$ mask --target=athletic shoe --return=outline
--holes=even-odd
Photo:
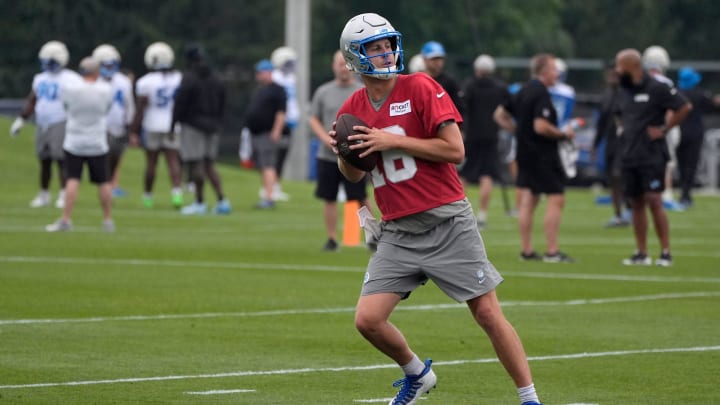
[[[529,253],[521,252],[520,256],[520,260],[523,261],[539,261],[543,259],[537,252],[533,251]]]
[[[30,207],[35,208],[47,206],[51,205],[50,204],[50,194],[47,192],[42,191],[29,203]]]
[[[147,208],[153,208],[154,206],[154,201],[152,197],[150,196],[143,196],[143,205]]]
[[[181,214],[186,215],[203,215],[207,213],[207,206],[203,203],[194,202],[187,206],[186,206],[181,209]]]
[[[519,214],[518,213],[517,209],[512,209],[506,212],[507,216],[514,218],[517,218]]]
[[[214,207],[213,212],[218,215],[226,215],[230,214],[232,210],[231,207],[229,200],[225,199],[218,201],[217,205]]]
[[[290,200],[290,196],[286,193],[282,191],[281,187],[278,184],[273,187],[272,195],[271,196],[273,201],[279,201],[286,202]],[[262,186],[259,190],[258,195],[260,199],[264,199],[266,194],[264,189]]]
[[[102,225],[104,233],[105,232],[112,233],[116,230],[114,222],[112,219],[106,219],[108,220],[103,220],[103,225]]]
[[[630,222],[623,218],[619,217],[614,217],[606,223],[605,227],[608,228],[615,228],[626,227],[630,225]]]
[[[547,263],[571,263],[575,262],[575,260],[559,250],[557,253],[551,254],[546,253],[543,258],[543,261]]]
[[[542,405],[544,404],[534,401],[530,401],[526,402],[524,402],[520,405]]]
[[[171,202],[174,208],[179,209],[182,207],[183,203],[183,196],[181,192],[179,193],[173,193],[171,198]]]
[[[330,252],[335,252],[338,250],[338,246],[337,242],[333,239],[328,239],[326,243],[323,248],[323,251]]]
[[[275,208],[275,202],[271,200],[266,200],[264,199],[260,201],[254,206],[257,209],[271,209]]]
[[[65,204],[65,194],[64,190],[61,190],[59,193],[55,203],[55,207],[60,209],[64,208]]]
[[[484,230],[487,226],[487,214],[483,214],[479,212],[476,215],[476,223],[479,230]]]
[[[625,265],[637,265],[648,266],[652,264],[651,259],[644,253],[637,252],[629,258],[623,260],[622,263]]]
[[[688,209],[692,208],[693,204],[693,203],[691,199],[684,198],[680,200],[680,203],[684,209]]]
[[[115,198],[119,198],[126,197],[127,195],[126,191],[124,189],[120,188],[114,188],[112,191],[112,197]]]
[[[402,379],[396,381],[393,385],[395,387],[401,387],[400,390],[393,400],[388,405],[410,405],[415,404],[420,397],[436,386],[437,378],[431,367],[432,360],[428,359],[425,362],[425,369],[418,375],[407,375]]]
[[[672,265],[672,257],[670,253],[669,253],[663,252],[658,259],[656,259],[655,263],[657,266],[668,267]]]
[[[666,210],[670,211],[681,212],[685,211],[685,209],[683,205],[674,200],[663,200],[663,206]]]
[[[48,232],[62,232],[71,231],[72,229],[72,223],[69,221],[65,221],[61,219],[58,219],[57,221],[52,224],[47,225],[44,229]]]

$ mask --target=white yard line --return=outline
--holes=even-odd
[[[39,263],[89,265],[102,265],[169,267],[198,268],[219,268],[265,270],[339,272],[346,272],[362,274],[367,269],[364,267],[350,266],[309,265],[291,264],[201,261],[167,260],[139,259],[98,259],[75,257],[46,257],[24,256],[0,256],[0,263]],[[572,279],[614,281],[657,282],[670,283],[720,283],[720,278],[715,277],[622,275],[577,273],[562,273],[504,270],[500,272],[503,276],[537,278]]]
[[[230,389],[228,390],[220,390],[198,391],[194,391],[184,392],[184,394],[191,395],[222,395],[226,394],[247,393],[253,393],[257,391],[253,389]]]
[[[167,320],[208,318],[241,317],[257,317],[320,314],[354,313],[355,307],[346,307],[344,308],[318,308],[274,310],[247,312],[222,312],[177,314],[139,315],[105,317],[38,319],[0,319],[0,325],[53,324],[130,321]],[[703,292],[673,293],[633,296],[587,299],[578,299],[562,301],[501,301],[501,306],[505,307],[522,306],[567,306],[590,305],[664,300],[673,299],[700,298],[720,297],[720,291],[716,292]],[[447,304],[409,305],[401,305],[397,307],[396,311],[431,311],[451,309],[463,309],[467,307],[463,304],[451,303]]]
[[[106,384],[113,384],[196,379],[207,379],[280,375],[319,373],[325,373],[348,372],[395,368],[396,364],[378,364],[365,366],[345,367],[306,368],[298,369],[285,369],[258,371],[241,371],[210,374],[182,375],[125,378],[115,379],[93,380],[42,383],[7,385],[0,385],[0,390],[38,388],[65,386],[82,386]],[[697,346],[699,347],[667,348],[624,350],[588,353],[577,353],[529,357],[528,360],[533,362],[555,360],[565,360],[649,354],[682,353],[692,353],[720,351],[720,346]],[[449,366],[471,364],[494,363],[498,362],[498,358],[485,358],[483,359],[474,359],[432,362],[434,366]]]

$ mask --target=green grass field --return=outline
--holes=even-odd
[[[259,181],[256,173],[227,166],[220,171],[235,211],[229,216],[184,217],[171,208],[167,173],[161,168],[156,187],[156,208],[146,210],[140,202],[143,155],[137,150],[128,151],[121,179],[130,196],[114,201],[115,234],[103,233],[95,186],[82,182],[72,233],[47,234],[43,227],[59,217],[59,209],[27,207],[37,191],[38,168],[34,156],[32,128],[26,127],[18,139],[7,137],[8,120],[2,119],[0,127],[0,404],[221,404],[328,404],[387,403],[401,371],[367,344],[353,328],[353,310],[369,254],[364,248],[344,247],[338,254],[320,252],[325,239],[320,204],[312,195],[313,184],[287,181],[285,188],[293,198],[273,211],[254,211]],[[634,248],[630,229],[603,229],[610,210],[594,204],[594,196],[586,190],[569,192],[561,234],[561,247],[579,260],[573,264],[520,263],[516,220],[503,215],[498,192],[493,203],[489,227],[483,234],[490,257],[507,280],[497,289],[506,314],[523,339],[540,396],[545,404],[720,404],[720,221],[719,199],[699,196],[694,210],[670,214],[675,265],[670,268],[629,268],[619,264]],[[392,319],[405,333],[418,355],[433,358],[439,386],[421,404],[519,404],[514,386],[497,361],[489,343],[464,306],[454,303],[430,283],[400,305]],[[544,248],[538,215],[535,240],[541,252]],[[659,245],[651,232],[651,251],[657,257]],[[468,192],[475,202],[477,189]],[[53,198],[58,186],[54,177]]]

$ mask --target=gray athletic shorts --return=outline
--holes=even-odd
[[[113,135],[108,132],[107,138],[109,149],[108,155],[110,156],[117,157],[121,156],[124,152],[129,142],[129,138],[127,134],[121,135]]]
[[[426,283],[429,278],[449,297],[459,302],[464,302],[492,291],[504,280],[487,257],[482,239],[478,231],[476,221],[471,208],[438,224],[424,233],[418,234],[387,230],[393,223],[383,223],[382,231],[377,250],[370,259],[361,292],[362,296],[380,293],[396,293],[406,299],[413,290]]]
[[[255,166],[260,169],[271,168],[275,168],[277,161],[278,155],[277,153],[279,144],[272,141],[269,132],[251,135],[252,142],[253,154],[255,161]]]
[[[64,154],[63,145],[65,134],[66,122],[62,121],[51,125],[44,129],[37,125],[35,141],[37,157],[42,160],[48,159],[57,160],[64,160]]]
[[[146,150],[152,151],[156,151],[161,149],[180,150],[180,141],[179,136],[173,133],[157,132],[145,132],[144,137],[144,146]]]
[[[207,134],[187,124],[181,124],[180,142],[181,146],[180,151],[182,159],[189,162],[198,161],[205,159],[215,160],[217,158],[219,146],[219,134]]]

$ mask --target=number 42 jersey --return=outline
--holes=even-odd
[[[71,85],[82,82],[82,77],[70,69],[63,69],[58,72],[43,72],[35,75],[32,84],[32,89],[36,97],[36,100],[34,112],[37,125],[42,128],[46,128],[56,123],[61,122],[66,120],[66,115],[61,96],[62,88]]]
[[[418,213],[463,199],[465,195],[454,164],[445,162],[434,162],[412,156],[400,150],[387,150],[382,152],[377,167],[371,172],[371,176],[375,198],[383,220],[387,221]],[[444,122],[450,120],[461,123],[462,119],[452,100],[443,88],[424,72],[408,75],[398,75],[393,90],[377,111],[370,101],[365,89],[357,90],[339,110],[338,114],[349,113],[361,119],[371,128],[375,127],[396,135],[428,139],[436,137],[439,125]]]
[[[146,97],[148,101],[143,117],[143,127],[146,131],[166,133],[170,131],[172,123],[172,117],[175,95],[182,79],[182,74],[178,71],[159,71],[151,72],[141,77],[136,84],[136,93],[138,97]]]

